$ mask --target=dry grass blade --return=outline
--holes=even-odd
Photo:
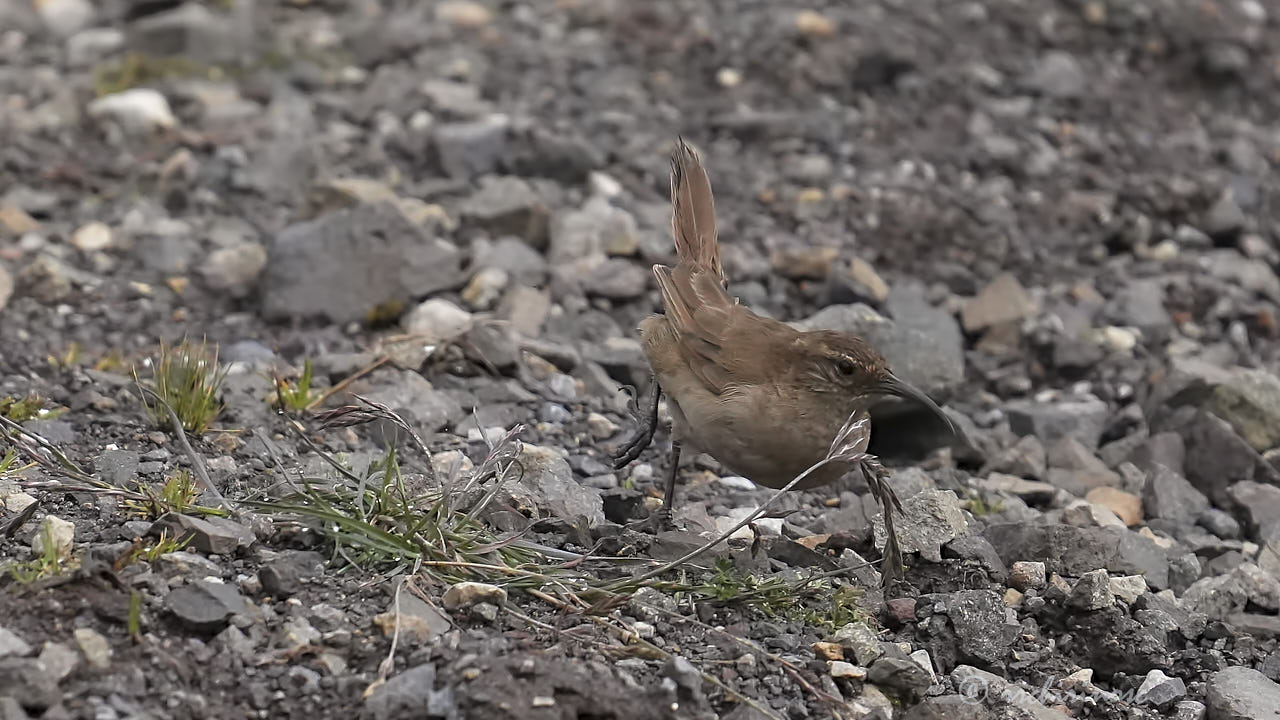
[[[194,451],[185,433],[184,424],[175,408],[158,392],[139,385],[139,389],[143,394],[144,400],[149,397],[155,406],[148,403],[148,407],[155,407],[157,412],[163,412],[168,419],[175,435],[184,452],[188,457],[203,489],[213,495],[218,505],[231,510],[230,505],[213,482],[204,464],[203,456]]]

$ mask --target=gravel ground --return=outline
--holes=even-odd
[[[1258,0],[935,0],[846,2],[233,0],[206,4],[132,0],[0,0],[0,458],[0,597],[0,718],[907,718],[1273,719],[1280,704],[1280,251],[1280,9]],[[666,159],[678,135],[700,149],[714,186],[730,292],[764,315],[869,336],[898,373],[943,403],[971,442],[951,447],[916,415],[878,408],[872,447],[894,467],[908,583],[885,595],[875,569],[884,530],[862,480],[782,497],[768,516],[683,568],[609,596],[598,589],[685,554],[771,497],[702,456],[682,467],[677,530],[656,535],[625,526],[657,506],[669,437],[665,425],[639,463],[615,472],[609,459],[634,425],[623,390],[649,378],[634,327],[661,305],[648,266],[672,260]],[[149,414],[136,388],[184,335],[217,347],[223,409],[209,427],[178,432]],[[173,491],[206,475],[233,511],[217,518],[212,490],[193,503]],[[318,514],[323,502],[369,516],[383,534]],[[399,509],[378,489],[386,476],[429,503]],[[277,378],[293,389],[312,381],[286,414],[273,404]],[[396,413],[351,414],[358,393]],[[301,484],[317,489],[302,510],[283,507]],[[440,504],[441,489],[480,524]]]

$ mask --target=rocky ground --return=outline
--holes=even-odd
[[[552,2],[297,0],[216,2],[0,0],[0,629],[0,718],[615,718],[1274,718],[1280,703],[1280,277],[1280,11],[1260,0],[1038,0],[813,2],[563,0]],[[615,472],[609,458],[633,425],[621,387],[648,381],[634,326],[660,305],[648,265],[671,260],[666,156],[678,134],[700,149],[713,180],[731,292],[764,315],[868,335],[900,374],[943,402],[970,442],[951,446],[914,415],[878,409],[872,449],[893,462],[909,582],[883,595],[875,568],[884,531],[862,481],[781,497],[771,513],[690,564],[643,578],[746,516],[772,495],[700,457],[683,468],[678,531],[654,535],[623,526],[657,506],[668,431],[633,466]],[[141,399],[185,335],[217,347],[222,410],[209,427],[177,431]]]

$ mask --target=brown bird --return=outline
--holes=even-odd
[[[801,331],[779,321],[759,316],[730,296],[720,259],[713,196],[709,178],[695,152],[680,138],[670,160],[676,266],[653,266],[666,313],[648,316],[639,326],[643,349],[654,375],[643,412],[636,412],[639,425],[633,438],[617,451],[614,465],[619,469],[636,459],[653,438],[660,394],[665,391],[672,422],[672,447],[662,508],[655,519],[670,523],[679,461],[683,449],[709,454],[730,470],[766,487],[781,488],[829,454],[834,437],[849,422],[859,423],[856,453],[849,462],[831,462],[809,475],[794,488],[807,489],[831,483],[856,467],[861,469],[882,509],[887,534],[883,570],[884,579],[901,576],[902,565],[891,513],[901,505],[886,481],[889,473],[874,456],[865,454],[870,428],[868,409],[879,397],[896,396],[918,402],[938,416],[952,433],[959,435],[950,418],[926,395],[894,375],[882,355],[859,336],[833,331]]]

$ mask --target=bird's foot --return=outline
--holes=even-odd
[[[627,524],[626,529],[655,535],[661,532],[674,530],[678,529],[671,509],[663,507],[652,512],[646,517]]]
[[[631,437],[617,449],[613,455],[615,471],[621,469],[638,458],[643,451],[651,442],[656,431],[658,402],[660,390],[656,377],[650,383],[646,393],[643,408],[635,401],[634,390],[627,389],[632,396],[628,403],[631,414],[636,423],[636,428]]]

